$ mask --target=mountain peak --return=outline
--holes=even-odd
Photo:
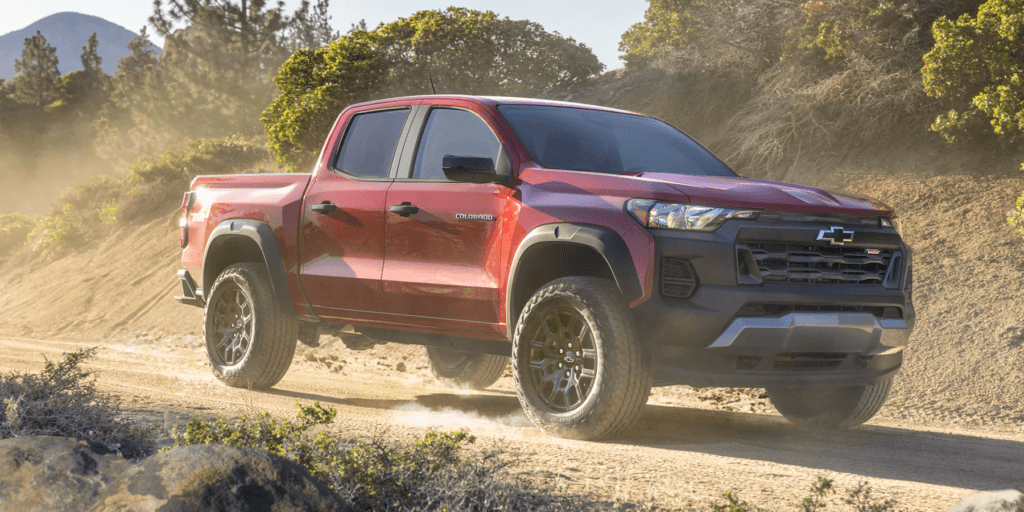
[[[20,59],[25,39],[34,35],[38,31],[47,39],[47,43],[56,48],[60,73],[65,74],[82,68],[80,56],[91,34],[96,33],[99,42],[96,53],[103,59],[102,66],[105,73],[112,74],[116,71],[119,59],[129,54],[127,47],[128,42],[139,34],[99,17],[75,12],[66,11],[49,15],[21,29],[0,36],[0,79],[10,80],[15,75],[14,60]]]

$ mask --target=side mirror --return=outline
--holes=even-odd
[[[491,158],[485,157],[454,155],[444,155],[442,162],[442,169],[446,177],[453,181],[471,183],[484,183],[503,182],[507,180],[507,176],[497,174],[494,162]]]

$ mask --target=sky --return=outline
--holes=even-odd
[[[619,58],[618,43],[622,35],[632,24],[642,21],[644,12],[648,4],[647,0],[606,0],[597,2],[591,0],[464,0],[454,5],[479,10],[490,10],[513,19],[527,19],[539,23],[548,31],[556,31],[588,46],[609,70],[623,67]],[[35,0],[0,0],[0,35],[21,29],[42,18],[60,12],[69,11],[98,16],[137,33],[146,23],[153,10],[152,0]],[[442,9],[452,5],[455,0],[403,0],[375,1],[331,0],[329,12],[333,27],[343,33],[360,20],[365,19],[368,27],[373,28],[382,22],[387,23],[424,9]],[[285,0],[286,10],[292,11],[300,5],[301,0]],[[150,37],[155,43],[162,46],[162,42],[149,26]]]

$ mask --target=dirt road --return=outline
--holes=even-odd
[[[261,392],[227,388],[214,379],[206,366],[204,349],[198,337],[133,334],[96,343],[0,337],[0,372],[40,370],[44,360],[81,347],[99,346],[98,354],[85,367],[95,370],[99,389],[121,396],[129,410],[168,427],[193,415],[236,415],[264,410],[290,417],[296,403],[319,401],[340,411],[333,428],[344,436],[365,439],[378,435],[403,438],[421,435],[429,426],[447,430],[468,427],[483,448],[498,446],[521,456],[517,470],[538,483],[570,492],[595,492],[607,498],[653,504],[670,509],[709,509],[712,500],[731,490],[750,503],[779,510],[794,510],[818,475],[833,479],[839,489],[850,489],[867,480],[878,498],[895,497],[901,510],[944,510],[975,489],[1024,488],[1024,429],[1000,431],[927,429],[893,420],[900,412],[887,409],[870,425],[853,431],[823,434],[802,431],[781,419],[760,396],[733,391],[696,391],[686,387],[656,389],[638,427],[624,438],[602,443],[569,441],[548,437],[532,427],[521,411],[507,375],[491,392],[453,391],[434,382],[418,347],[383,345],[367,351],[351,352],[338,343],[315,351],[301,347],[288,374],[275,389]],[[722,408],[754,411],[733,413]]]

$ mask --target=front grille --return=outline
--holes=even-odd
[[[799,312],[855,313],[868,313],[879,318],[902,318],[902,312],[899,307],[885,306],[863,306],[841,305],[801,304],[779,304],[757,303],[747,303],[737,311],[736,317],[779,317],[790,313]]]
[[[883,284],[890,263],[894,254],[893,249],[866,249],[862,247],[851,247],[823,245],[757,243],[745,243],[738,246],[741,282],[745,283],[752,277],[759,282],[866,284]]]
[[[690,262],[686,259],[670,257],[666,257],[662,259],[661,270],[661,294],[666,297],[680,299],[688,299],[692,297],[696,291],[698,284],[696,274]]]

